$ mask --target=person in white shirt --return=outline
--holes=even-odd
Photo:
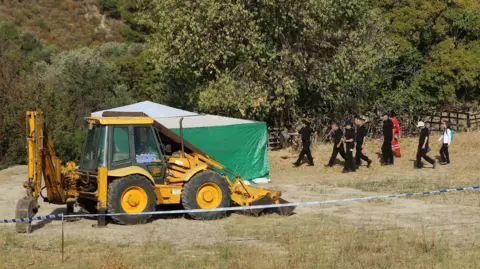
[[[440,150],[440,154],[442,162],[441,164],[443,165],[450,164],[449,152],[448,149],[451,142],[451,130],[450,125],[447,121],[442,121],[442,126],[443,132],[438,141],[443,142],[442,146]]]

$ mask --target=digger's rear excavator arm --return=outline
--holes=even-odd
[[[16,209],[16,218],[26,218],[34,216],[38,209],[38,204],[37,200],[41,193],[45,187],[47,195],[44,199],[50,203],[63,204],[66,202],[63,187],[64,182],[62,172],[63,168],[60,160],[55,152],[52,140],[47,134],[45,127],[45,120],[43,112],[40,109],[35,111],[27,111],[26,116],[26,132],[28,159],[28,180],[24,184],[26,191],[26,196],[22,199],[18,201]],[[30,223],[17,223],[17,232],[23,233],[30,232],[31,228]]]
[[[45,120],[43,112],[40,110],[35,111],[27,111],[26,116],[26,124],[28,156],[28,181],[24,183],[27,190],[27,197],[38,198],[42,190],[43,181],[46,189],[48,202],[59,204],[65,204],[65,199],[63,189],[62,167],[61,162],[55,152],[52,139],[47,134],[45,127]]]

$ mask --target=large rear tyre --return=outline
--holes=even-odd
[[[31,198],[25,197],[17,202],[16,206],[15,217],[16,219],[25,218],[30,218],[34,216],[37,212],[38,210],[37,200],[35,198]],[[31,221],[26,221],[28,222],[17,222],[16,225],[16,232],[19,233],[30,233],[32,232],[32,228]]]
[[[147,179],[138,175],[132,175],[114,180],[109,184],[108,191],[107,205],[108,213],[132,213],[151,212],[155,210],[156,202],[156,195],[152,183]],[[124,225],[129,225],[145,223],[151,218],[151,214],[140,215],[126,215],[110,216],[116,223]]]
[[[197,209],[209,209],[229,207],[231,203],[231,194],[229,185],[223,177],[217,173],[212,171],[204,171],[191,178],[185,186],[182,195],[182,204],[186,210]],[[220,211],[216,212],[188,213],[193,219],[202,220],[212,220],[222,218],[226,216],[226,211]]]

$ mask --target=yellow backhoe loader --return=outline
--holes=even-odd
[[[82,154],[78,165],[73,162],[62,163],[55,152],[52,140],[47,134],[44,113],[40,110],[26,112],[26,121],[28,157],[28,180],[24,184],[26,196],[17,203],[16,218],[33,217],[38,211],[38,197],[42,196],[45,202],[67,205],[67,214],[73,213],[75,203],[90,213],[128,213],[151,212],[156,210],[157,205],[180,204],[186,209],[209,209],[236,206],[288,203],[280,197],[280,192],[249,186],[240,177],[188,142],[183,139],[182,119],[180,123],[180,137],[158,122],[142,113],[122,112],[104,112],[102,116],[86,118],[86,137]],[[110,218],[118,224],[135,224],[147,222],[151,215],[115,215]],[[210,220],[224,217],[226,212],[202,212],[189,214],[193,219]],[[18,233],[30,233],[32,223],[17,223],[16,229]],[[277,208],[277,214],[290,215],[295,207],[287,207]],[[106,226],[106,219],[101,215],[98,219],[98,226]],[[262,209],[249,211],[255,215],[261,214]],[[42,194],[42,189],[46,189],[46,195]]]

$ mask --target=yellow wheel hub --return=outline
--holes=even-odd
[[[148,201],[148,197],[146,193],[143,189],[143,188],[137,186],[133,186],[128,188],[127,188],[122,195],[121,200],[121,205],[123,209],[126,213],[132,213],[143,212],[145,209],[147,205]]]
[[[200,207],[201,208],[217,208],[221,204],[222,198],[222,192],[220,188],[217,184],[208,182],[202,185],[197,192],[197,203]]]

